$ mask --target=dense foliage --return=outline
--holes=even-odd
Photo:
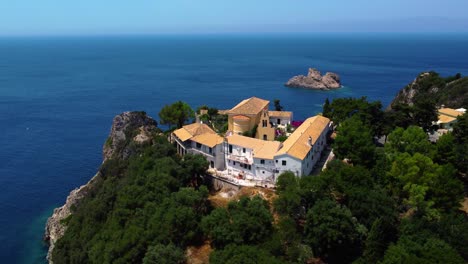
[[[403,104],[408,103],[409,95],[409,91],[414,96],[413,103],[419,100],[430,99],[435,105],[444,105],[451,108],[459,108],[468,105],[468,77],[463,77],[459,72],[453,76],[445,77],[440,76],[437,72],[431,72],[423,73],[418,76],[415,81],[409,84],[401,90],[394,100],[391,105],[392,108],[399,104]]]
[[[159,113],[160,121],[161,124],[168,125],[170,129],[174,125],[180,128],[188,121],[195,117],[194,112],[188,104],[181,101],[179,101],[169,105],[164,106]]]
[[[327,169],[318,175],[298,178],[291,172],[282,173],[277,180],[276,198],[271,201],[263,200],[260,196],[244,197],[231,201],[227,206],[214,208],[210,202],[208,190],[200,179],[207,167],[206,160],[200,156],[187,155],[182,159],[175,154],[175,149],[164,137],[155,136],[152,144],[134,146],[136,155],[127,160],[112,159],[103,164],[100,177],[91,192],[65,221],[68,227],[64,237],[59,240],[53,253],[54,263],[185,263],[187,247],[209,243],[212,248],[210,263],[351,263],[466,263],[468,259],[468,223],[466,213],[460,210],[460,203],[466,195],[462,179],[466,178],[468,148],[468,114],[459,117],[452,133],[442,136],[437,143],[431,143],[421,123],[411,114],[404,126],[400,126],[406,110],[383,111],[380,102],[369,102],[365,99],[345,98],[324,104],[324,114],[332,118],[337,126],[337,134],[333,147],[338,159],[328,164]],[[211,110],[209,114],[215,116],[217,111]],[[383,135],[386,141],[377,143]]]
[[[190,178],[202,169],[207,167],[206,161],[201,164],[197,158],[188,158],[181,160],[176,156],[174,147],[167,142],[166,138],[157,136],[154,145],[139,146],[141,155],[134,156],[128,160],[110,160],[103,164],[101,171],[101,176],[94,185],[91,192],[74,211],[72,216],[67,221],[68,230],[58,242],[52,256],[55,263],[141,263],[144,257],[147,264],[156,256],[169,254],[175,258],[179,258],[177,252],[161,246],[171,244],[183,250],[187,245],[196,243],[201,240],[203,235],[200,224],[202,217],[209,212],[210,206],[207,201],[208,191],[204,186],[197,189],[183,187],[189,185]]]

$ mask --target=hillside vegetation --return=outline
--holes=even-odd
[[[436,72],[427,72],[425,73],[421,73],[413,82],[409,84],[400,91],[390,105],[389,108],[395,108],[399,104],[406,104],[411,106],[417,103],[417,101],[427,99],[437,106],[444,105],[451,108],[459,108],[468,106],[468,77],[462,77],[459,73],[453,76],[447,77],[446,78],[442,77]]]
[[[211,200],[209,190],[200,176],[208,165],[202,156],[187,155],[182,159],[177,156],[175,148],[163,137],[152,133],[152,140],[142,144],[129,143],[133,150],[131,156],[124,160],[116,156],[103,163],[100,177],[89,194],[73,210],[73,214],[63,222],[68,226],[65,234],[56,244],[52,257],[55,263],[186,263],[186,248],[211,243],[210,263],[414,263],[466,263],[468,259],[468,223],[466,213],[460,210],[460,203],[466,195],[462,179],[466,176],[468,145],[468,115],[460,116],[453,132],[445,135],[435,144],[429,143],[426,132],[418,125],[418,119],[409,119],[404,128],[395,123],[382,108],[380,102],[369,102],[365,99],[344,98],[325,104],[324,113],[338,123],[336,140],[333,144],[338,160],[334,161],[320,175],[298,178],[291,173],[284,173],[278,179],[276,194],[271,203],[258,196],[241,197],[221,206]],[[389,135],[385,146],[376,146],[374,138],[380,135]]]

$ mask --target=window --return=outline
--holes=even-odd
[[[211,168],[214,168],[214,162],[212,161],[210,162]]]
[[[246,148],[243,148],[243,153],[246,153]]]
[[[267,120],[262,120],[262,125],[263,127],[267,127]]]
[[[261,159],[263,160],[260,160],[261,165],[262,164],[265,164],[265,160]]]
[[[200,143],[196,143],[196,148],[200,149],[201,148],[201,144]]]
[[[278,160],[274,161],[277,163],[278,163]]]
[[[265,133],[263,136],[263,140],[267,140],[267,135]]]
[[[234,160],[233,165],[236,165],[236,162]]]
[[[277,123],[278,125],[281,124],[281,120],[279,119],[277,119]]]
[[[262,174],[266,173],[264,172],[266,171],[262,171]]]
[[[210,146],[209,151],[209,153],[212,154],[212,148]]]
[[[283,160],[282,163],[283,166],[286,166],[287,163],[286,160]]]
[[[251,165],[248,165],[248,169],[251,170]]]
[[[232,145],[229,145],[229,153],[232,153],[232,149],[233,149]]]

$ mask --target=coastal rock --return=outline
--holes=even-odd
[[[146,143],[151,143],[151,134],[158,131],[157,122],[143,112],[125,112],[114,117],[110,135],[103,148],[103,162],[111,158],[116,159],[126,159],[136,152],[134,145]],[[93,187],[95,182],[103,175],[100,169],[93,178],[86,184],[70,192],[64,205],[55,209],[52,215],[47,221],[45,231],[44,240],[49,243],[49,248],[47,256],[49,263],[52,263],[51,256],[56,241],[62,237],[66,230],[66,220],[72,213],[72,208],[78,206],[81,200],[86,197]]]
[[[399,105],[404,105],[413,106],[417,97],[433,98],[438,106],[444,105],[445,107],[454,108],[454,109],[464,107],[468,104],[468,77],[463,77],[459,74],[447,77],[441,77],[437,72],[423,72],[416,77],[413,81],[400,90],[387,108],[387,111],[393,109]]]
[[[313,89],[317,89],[326,90],[339,88],[341,87],[341,83],[339,75],[335,73],[327,72],[323,77],[318,70],[313,68],[309,68],[307,76],[301,75],[295,76],[290,79],[284,86],[291,87],[295,87]]]
[[[49,247],[47,256],[47,260],[52,264],[51,255],[55,245],[56,241],[64,235],[67,226],[63,222],[70,216],[72,212],[71,208],[75,207],[82,198],[86,196],[94,182],[100,175],[99,171],[88,183],[70,192],[69,196],[67,197],[66,202],[63,206],[55,209],[51,217],[47,221],[45,231],[44,240],[49,243]]]
[[[138,143],[142,143],[150,138],[149,136],[152,132],[156,131],[157,123],[155,120],[147,116],[145,112],[124,112],[114,118],[110,134],[103,148],[103,160],[105,161],[114,156],[118,158],[125,159],[131,154],[131,149],[123,148],[128,140],[135,139]],[[136,135],[132,135],[129,131],[135,131],[135,130],[139,131]]]

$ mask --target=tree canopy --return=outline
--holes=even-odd
[[[354,116],[341,123],[337,130],[337,136],[333,145],[333,150],[337,157],[341,159],[349,159],[351,163],[357,165],[372,166],[374,162],[375,145],[374,145],[371,131],[358,117]]]
[[[191,108],[186,102],[178,101],[172,104],[164,106],[159,113],[160,121],[161,124],[168,125],[171,127],[175,125],[180,128],[188,121],[194,118],[194,112]]]

